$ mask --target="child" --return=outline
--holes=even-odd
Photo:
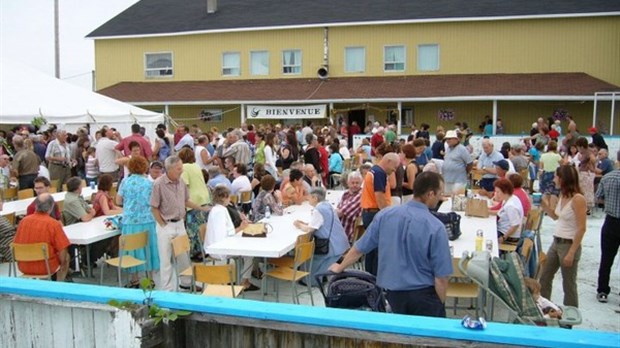
[[[563,313],[561,309],[555,304],[549,300],[541,296],[540,292],[541,286],[539,282],[532,278],[525,277],[524,280],[527,287],[531,293],[536,303],[538,308],[545,318],[561,319]]]

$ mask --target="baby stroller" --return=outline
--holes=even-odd
[[[376,277],[367,272],[356,270],[348,270],[341,273],[324,273],[315,275],[317,282],[322,285],[319,288],[324,298],[326,307],[350,309],[356,309],[380,312],[386,312],[386,301],[382,289],[376,285]],[[322,281],[325,276],[329,280],[324,285]]]
[[[561,319],[545,318],[538,308],[532,295],[525,285],[523,264],[519,255],[514,252],[507,254],[505,260],[495,258],[491,260],[488,252],[479,252],[472,255],[464,254],[459,263],[459,268],[463,274],[467,275],[484,290],[491,294],[493,299],[502,304],[509,312],[508,322],[542,326],[570,327],[581,324],[582,320],[581,314],[578,308],[567,306],[562,307],[563,314]]]

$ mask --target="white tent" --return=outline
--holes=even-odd
[[[131,124],[136,122],[145,127],[150,138],[153,139],[155,126],[164,121],[164,115],[137,107],[73,85],[18,63],[2,57],[0,64],[0,124],[29,124],[33,118],[41,116],[45,118],[48,123],[54,124],[69,131],[73,131],[87,123],[91,125],[91,130],[106,125],[117,128],[123,136],[129,135]]]

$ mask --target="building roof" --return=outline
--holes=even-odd
[[[127,9],[92,32],[86,37],[97,38],[105,38],[121,36],[145,36],[237,30],[252,30],[272,28],[322,26],[411,22],[516,18],[539,16],[548,17],[611,14],[616,15],[620,14],[620,0],[421,0],[392,0],[388,1],[368,0],[345,1],[341,0],[219,0],[217,13],[206,14],[207,0],[142,0]]]
[[[613,85],[584,73],[538,73],[534,74],[477,74],[336,78],[321,81],[317,78],[311,79],[284,79],[154,82],[122,82],[99,91],[100,93],[119,100],[139,105],[158,104],[223,104],[257,102],[287,103],[326,102],[457,100],[575,100],[592,100],[595,92],[620,91],[620,87]]]

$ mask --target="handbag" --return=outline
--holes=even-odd
[[[314,237],[315,247],[314,254],[317,255],[325,255],[329,253],[329,243],[331,235],[331,234],[333,230],[335,218],[335,214],[332,209],[332,222],[329,235],[328,238],[322,238]]]
[[[452,241],[458,239],[461,234],[460,225],[461,216],[459,214],[452,212],[447,213],[443,213],[432,211],[431,212],[434,216],[444,224],[449,240]]]
[[[273,229],[271,225],[270,224],[262,223],[255,223],[251,224],[247,224],[249,225],[243,229],[242,233],[242,237],[258,237],[262,238],[266,237],[268,232],[270,232],[269,229]]]
[[[468,216],[480,217],[485,218],[489,217],[489,213],[488,206],[486,200],[481,199],[469,198],[466,204],[465,215]]]

